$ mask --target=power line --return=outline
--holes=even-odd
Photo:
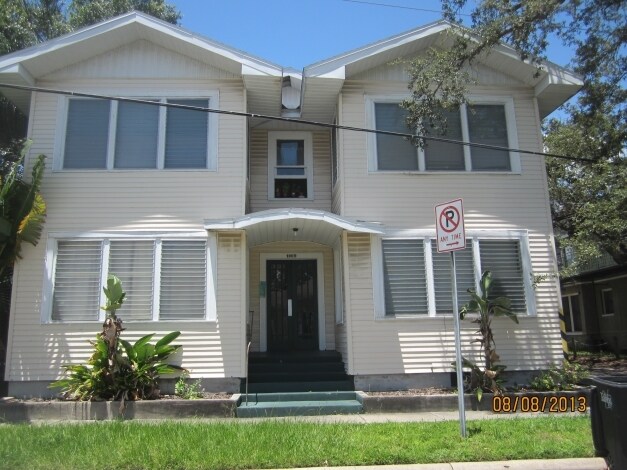
[[[166,103],[133,98],[113,96],[38,87],[12,84],[0,83],[0,88],[7,88],[27,91],[97,99],[103,99],[122,102],[126,102],[171,108],[185,109],[195,111],[227,115],[295,123],[342,130],[394,136],[412,139],[420,139],[486,149],[506,151],[532,155],[545,156],[561,159],[586,162],[593,162],[595,160],[549,153],[485,144],[462,141],[443,137],[427,136],[415,134],[364,128],[334,124],[295,118],[290,118],[253,113],[224,110],[172,103]]]
[[[441,14],[444,13],[440,10],[422,8],[397,5],[365,1],[361,0],[342,0],[346,2],[356,3],[375,6],[379,6],[393,8],[410,10],[428,12]],[[459,15],[471,17],[471,14],[458,13]]]

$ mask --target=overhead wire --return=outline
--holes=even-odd
[[[325,128],[394,136],[412,139],[423,139],[427,141],[431,141],[447,143],[471,147],[512,152],[531,155],[550,157],[568,160],[594,163],[596,160],[577,157],[515,148],[457,140],[448,138],[365,128],[309,120],[297,118],[291,118],[254,113],[226,110],[172,103],[133,98],[72,91],[6,83],[0,83],[0,88],[6,88],[27,91],[85,98],[101,99],[142,104],[170,108],[174,108],[218,114],[270,120],[316,126]]]

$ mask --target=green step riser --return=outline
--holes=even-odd
[[[356,400],[357,396],[356,392],[346,391],[341,391],[339,392],[306,392],[284,393],[249,393],[249,402],[264,403],[280,402],[327,401],[350,400]],[[246,399],[244,394],[241,399],[242,402]]]
[[[271,407],[249,407],[247,408],[241,407],[236,410],[236,414],[238,418],[255,417],[279,417],[302,416],[311,416],[341,414],[357,414],[363,411],[361,405],[358,404],[354,405],[318,406],[305,406]]]
[[[259,373],[290,372],[301,372],[305,371],[312,372],[346,372],[343,364],[330,363],[324,364],[317,363],[315,364],[249,364],[249,371]]]
[[[262,383],[249,383],[248,389],[249,393],[271,393],[294,392],[307,392],[311,391],[316,392],[353,391],[354,387],[352,381],[335,381],[331,382],[284,382]],[[245,390],[245,385],[242,383],[242,394]]]

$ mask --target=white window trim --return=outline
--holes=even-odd
[[[605,297],[604,293],[609,292],[613,295],[613,289],[611,288],[602,288],[601,291],[602,314],[601,316],[604,317],[609,317],[614,316],[615,312],[607,313],[607,311]]]
[[[581,301],[579,293],[571,293],[562,295],[562,298],[564,298],[568,301],[569,307],[570,324],[573,329],[575,324],[573,315],[573,311],[572,306],[574,301],[572,297],[577,297],[577,301],[579,304],[580,323],[583,318],[583,312],[581,306]],[[580,330],[576,331],[566,331],[567,334],[572,335],[582,335],[584,331]]]
[[[313,173],[314,173],[313,164],[313,150],[312,135],[310,132],[292,131],[277,131],[275,132],[268,132],[268,200],[277,201],[281,201],[314,200]],[[274,174],[277,164],[277,140],[304,140],[304,155],[305,177],[307,181],[307,198],[275,198],[275,180],[278,176]],[[303,178],[294,178],[298,180]]]
[[[191,323],[196,322],[217,322],[217,303],[216,296],[217,276],[217,238],[215,233],[204,232],[170,233],[157,233],[153,234],[139,233],[91,233],[85,234],[54,232],[49,234],[46,246],[45,265],[41,309],[41,324],[72,324],[102,322],[105,317],[104,311],[100,310],[98,317],[93,320],[75,321],[52,320],[53,297],[58,241],[75,240],[82,241],[90,239],[103,241],[101,272],[101,285],[105,285],[108,273],[109,253],[109,247],[112,240],[124,239],[129,240],[150,240],[155,241],[155,259],[153,285],[153,321],[168,323],[175,322]],[[159,276],[161,259],[161,244],[162,240],[206,240],[207,259],[205,313],[205,319],[189,319],[161,320],[158,315],[160,288]],[[105,304],[104,292],[100,291],[100,306]],[[128,323],[150,323],[150,320],[134,321],[129,319]]]
[[[487,171],[476,171],[472,169],[471,146],[463,146],[465,165],[465,170],[426,170],[424,149],[416,148],[419,171],[405,170],[378,170],[377,134],[369,133],[367,139],[368,169],[369,173],[418,174],[521,174],[520,153],[510,150],[510,170],[506,171],[491,170]],[[468,100],[471,105],[492,104],[503,104],[505,112],[509,147],[517,149],[519,145],[515,113],[514,99],[510,96],[499,96],[469,95]],[[409,97],[405,94],[391,94],[389,95],[366,95],[365,99],[366,107],[366,123],[368,128],[376,129],[375,108],[375,103],[398,103]],[[461,115],[462,137],[465,142],[469,142],[469,133],[466,104],[462,104],[460,108]]]
[[[127,171],[197,171],[202,170],[217,171],[218,139],[218,128],[219,122],[217,113],[208,113],[207,127],[207,149],[206,164],[204,168],[165,168],[165,144],[167,120],[167,107],[160,106],[159,111],[157,157],[156,168],[115,168],[114,160],[117,125],[117,117],[118,101],[112,99],[110,108],[106,168],[87,169],[75,168],[64,168],[65,143],[66,139],[69,104],[70,99],[93,99],[79,97],[59,96],[57,107],[57,122],[53,155],[53,171],[74,172],[112,171],[116,172]],[[164,104],[169,100],[184,99],[208,99],[209,108],[219,109],[219,90],[194,90],[184,91],[178,90],[173,92],[145,93],[140,96],[123,95],[128,98],[152,100],[157,99]],[[110,95],[125,93],[118,90],[108,90],[99,92]]]
[[[427,230],[401,230],[390,232],[383,236],[371,234],[371,249],[372,277],[375,316],[376,320],[405,319],[415,319],[452,317],[452,314],[436,314],[435,295],[432,261],[432,242],[435,238],[435,232]],[[424,314],[402,315],[386,315],[385,306],[384,277],[382,239],[423,239],[427,288],[427,296],[428,312]],[[466,237],[473,245],[473,265],[474,263],[476,289],[479,289],[479,283],[481,276],[479,241],[488,239],[495,240],[519,240],[521,258],[523,283],[527,312],[525,316],[536,316],[535,294],[532,284],[532,273],[527,230],[505,230],[501,231],[467,230]]]

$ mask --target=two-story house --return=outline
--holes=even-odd
[[[495,293],[510,296],[521,323],[499,318],[493,322],[498,353],[510,372],[528,373],[562,360],[559,320],[560,292],[554,278],[533,287],[533,275],[557,271],[543,157],[434,142],[419,150],[403,138],[232,114],[220,114],[159,105],[175,104],[261,115],[290,117],[359,128],[407,131],[399,101],[408,95],[406,72],[394,59],[413,57],[430,47],[449,47],[451,24],[440,21],[294,71],[268,62],[139,13],[130,13],[0,58],[0,82],[58,90],[155,101],[155,105],[38,91],[1,90],[29,116],[28,136],[34,141],[30,155],[49,155],[42,191],[49,207],[42,243],[26,249],[15,269],[6,374],[11,395],[47,394],[47,384],[62,375],[62,364],[85,361],[104,316],[102,286],[109,272],[121,277],[128,299],[119,313],[126,325],[125,338],[181,330],[179,362],[209,390],[236,391],[247,374],[247,344],[250,339],[252,354],[270,361],[335,351],[358,390],[450,385],[454,347],[449,258],[435,250],[435,204],[463,197],[468,248],[456,254],[460,305],[466,301],[465,289],[477,286],[482,270],[491,269],[496,280]],[[566,70],[548,62],[540,73],[504,45],[473,67],[472,104],[448,114],[449,137],[517,149],[542,151],[541,119],[578,91],[582,81]],[[476,355],[475,325],[463,321],[464,355]]]

